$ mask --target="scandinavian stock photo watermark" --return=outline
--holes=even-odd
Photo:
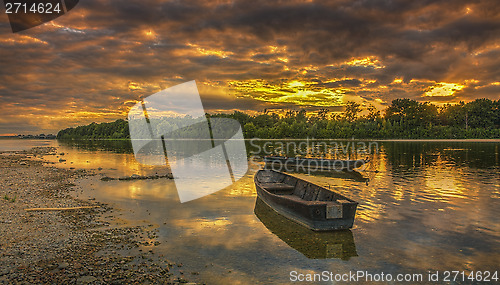
[[[299,272],[295,270],[289,272],[289,281],[292,282],[402,282],[406,283],[435,282],[496,282],[499,280],[498,271],[472,271],[468,272],[455,270],[435,271],[430,270],[425,273],[398,273],[376,272],[364,270],[350,271],[343,273],[334,272],[325,270],[325,271],[310,273],[312,272]]]
[[[307,138],[302,140],[276,141],[263,140],[256,138],[249,139],[250,151],[250,163],[258,166],[263,159],[268,168],[278,171],[287,171],[291,172],[296,171],[309,173],[319,171],[333,171],[337,172],[346,171],[362,171],[367,169],[371,155],[379,153],[379,144],[375,141],[368,142],[351,140],[352,141],[331,141],[317,140],[313,138]],[[293,153],[293,158],[286,157],[286,153]]]

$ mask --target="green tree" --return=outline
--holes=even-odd
[[[349,101],[345,104],[344,117],[348,122],[352,122],[357,119],[358,115],[361,111],[361,105],[358,103],[351,101]]]
[[[256,129],[257,130],[255,126],[252,122],[248,122],[250,123],[246,123],[243,127],[244,133],[244,137],[247,138],[251,138],[255,137],[256,133]]]

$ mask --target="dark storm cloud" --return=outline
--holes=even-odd
[[[123,117],[134,100],[140,99],[164,88],[193,79],[199,82],[212,82],[215,87],[226,87],[228,82],[261,79],[270,82],[278,81],[307,80],[325,88],[347,88],[346,94],[352,97],[387,102],[400,97],[427,100],[434,99],[423,95],[429,87],[440,82],[456,83],[466,86],[451,96],[436,97],[434,101],[447,101],[469,100],[481,97],[499,99],[498,86],[492,83],[500,81],[500,6],[496,0],[458,1],[363,0],[355,1],[193,1],[85,0],[66,15],[52,22],[18,34],[10,34],[4,28],[10,28],[5,17],[0,19],[0,101],[5,107],[0,125],[3,131],[18,120],[19,130],[31,130],[35,124],[41,129],[55,130],[60,127],[83,122],[108,120]],[[260,110],[272,104],[235,94],[231,99],[226,96],[204,96],[204,103],[207,110]],[[366,62],[352,60],[370,58]],[[402,83],[392,83],[399,78]]]

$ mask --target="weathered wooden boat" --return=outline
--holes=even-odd
[[[254,179],[258,196],[260,198],[275,211],[293,221],[311,229],[317,231],[339,230],[352,228],[358,203],[344,196],[322,187],[290,175],[272,170],[261,169],[255,174]]]
[[[348,260],[352,257],[357,255],[353,234],[350,230],[328,231],[317,232],[313,231],[286,218],[275,211],[259,198],[257,197],[254,212],[257,217],[267,229],[291,247],[305,256],[310,259],[315,259],[338,258],[344,260]]]
[[[325,170],[334,171],[341,171],[352,170],[363,166],[370,161],[368,159],[350,160],[327,159],[325,158],[303,158],[295,157],[273,156],[267,156],[263,159],[266,165],[277,165],[281,167],[288,168],[293,167],[321,169]]]

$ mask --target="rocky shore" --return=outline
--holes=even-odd
[[[171,284],[188,283],[178,272],[177,268],[182,266],[155,254],[153,250],[142,250],[141,246],[157,233],[154,226],[114,226],[106,222],[115,212],[110,206],[93,201],[78,200],[68,194],[76,179],[90,175],[94,175],[91,171],[59,169],[50,165],[44,165],[43,161],[35,159],[41,156],[55,154],[57,149],[47,147],[33,149],[29,151],[0,153],[0,237],[0,283],[7,284]],[[54,210],[53,208],[67,208],[64,210]],[[27,211],[31,207],[39,210]],[[42,208],[51,208],[50,212]],[[69,208],[84,207],[75,209]]]

